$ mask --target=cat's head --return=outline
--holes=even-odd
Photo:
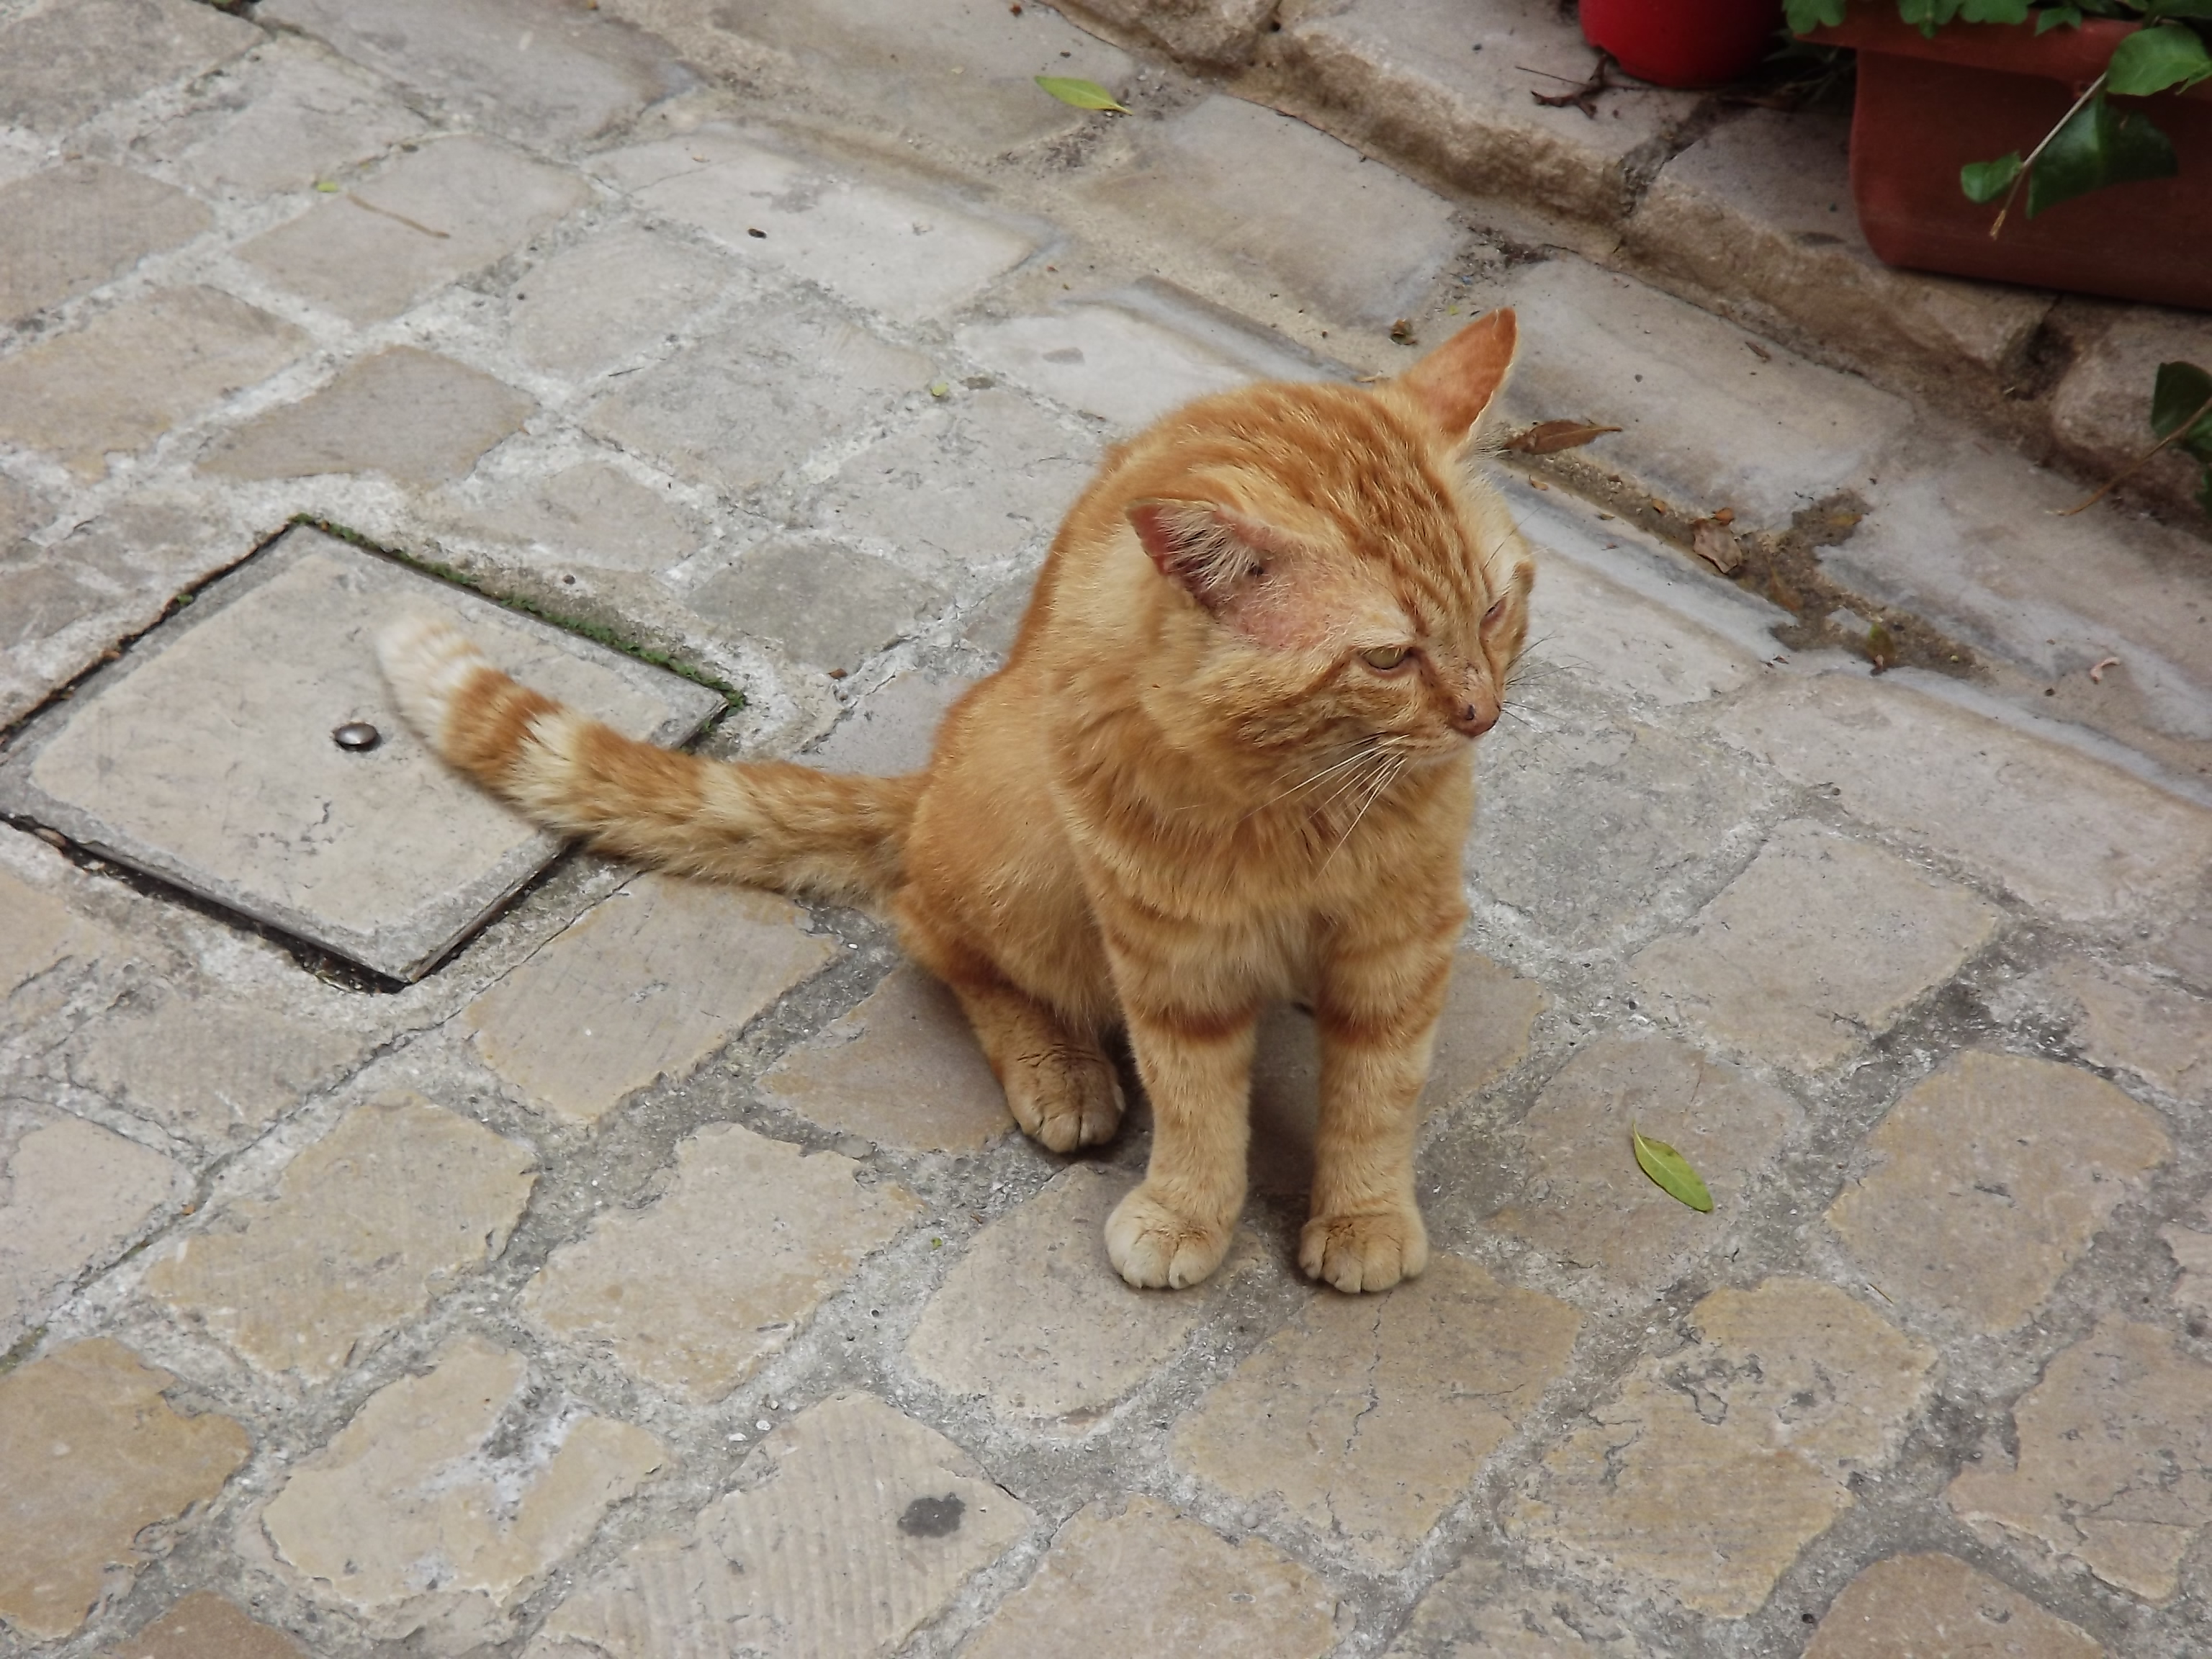
[[[1501,498],[1468,472],[1468,453],[1511,365],[1518,341],[1513,312],[1498,309],[1477,320],[1397,378],[1370,388],[1330,383],[1269,384],[1221,395],[1187,408],[1133,447],[1124,478],[1126,518],[1159,576],[1160,643],[1187,660],[1192,714],[1218,722],[1240,746],[1299,757],[1363,742],[1417,763],[1452,758],[1498,720],[1507,675],[1525,640],[1534,565]]]

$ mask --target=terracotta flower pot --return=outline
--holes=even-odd
[[[2172,142],[2180,166],[2178,177],[2111,185],[2057,204],[2030,221],[2017,199],[1996,239],[1988,233],[1997,207],[1969,202],[1959,185],[1961,166],[2032,150],[2101,71],[2130,25],[2100,20],[2036,36],[2033,25],[1950,25],[1927,39],[1883,3],[1855,6],[1842,26],[1814,31],[1810,40],[1856,48],[1859,60],[1850,162],[1853,197],[1868,243],[1888,264],[2183,307],[2212,308],[2212,85],[2146,99],[2114,99],[2116,106],[2141,108]]]
[[[1583,33],[1590,44],[1611,53],[1628,74],[1645,82],[1672,88],[1710,87],[1741,78],[1778,49],[1783,21],[1783,0],[1580,0],[1579,15]]]

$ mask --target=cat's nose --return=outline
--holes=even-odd
[[[1499,710],[1496,702],[1487,699],[1463,702],[1452,718],[1455,727],[1470,737],[1479,737],[1492,728],[1498,720]]]

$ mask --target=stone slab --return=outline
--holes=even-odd
[[[662,1444],[643,1428],[577,1410],[527,1426],[535,1432],[499,1433],[527,1378],[526,1358],[472,1334],[448,1342],[422,1376],[405,1376],[374,1393],[325,1449],[299,1465],[261,1514],[261,1526],[280,1558],[315,1595],[343,1604],[371,1633],[450,1651],[509,1635],[514,1606],[590,1536],[608,1509],[632,1493],[662,1462]]]
[[[1654,91],[1613,101],[1603,119],[1592,120],[1577,108],[1539,106],[1528,96],[1532,82],[1569,87],[1589,76],[1593,55],[1572,21],[1548,0],[1503,0],[1473,11],[1455,0],[1356,0],[1287,19],[1280,33],[1262,38],[1288,106],[1369,152],[1401,156],[1474,196],[1531,203],[1555,214],[1610,224],[1626,210],[1632,171],[1664,155],[1669,137],[1697,107],[1697,94]]]
[[[523,1091],[532,1103],[572,1123],[592,1124],[626,1097],[662,1078],[682,1079],[793,986],[823,966],[836,953],[833,941],[802,930],[805,913],[787,900],[767,894],[647,875],[600,902],[470,1005],[461,1016],[486,1063]]]
[[[73,911],[58,893],[23,880],[10,870],[0,868],[0,1000],[12,1000],[17,991],[67,961],[97,957],[104,942],[98,926]],[[58,876],[62,860],[48,854],[49,871]],[[12,841],[16,838],[12,831],[0,831]]]
[[[2175,1260],[2179,1271],[2171,1291],[2175,1306],[2192,1313],[2212,1313],[2212,1233],[2173,1224],[2160,1230],[2160,1235]]]
[[[928,763],[937,731],[951,707],[977,682],[957,675],[934,678],[919,669],[897,672],[858,702],[847,716],[818,746],[805,754],[805,763],[830,770],[894,775],[922,770]]]
[[[1123,1282],[1107,1259],[1102,1231],[1108,1214],[1134,1179],[1089,1164],[1074,1164],[1054,1177],[1042,1190],[984,1229],[932,1298],[908,1340],[906,1354],[917,1370],[941,1389],[986,1401],[994,1412],[1050,1436],[1085,1434],[1121,1398],[1184,1344],[1226,1284],[1254,1258],[1248,1243],[1234,1244],[1230,1260],[1203,1290],[1173,1296],[1134,1290]]]
[[[1617,1615],[1590,1595],[1528,1581],[1494,1561],[1475,1554],[1463,1560],[1427,1591],[1414,1609],[1411,1620],[1385,1654],[1385,1659],[1639,1659],[1644,1651]]]
[[[1601,440],[1603,459],[1675,506],[1696,514],[1732,506],[1742,527],[1787,527],[1793,513],[1840,489],[1867,489],[1898,437],[1915,422],[1910,404],[1856,377],[1817,365],[1777,347],[1763,360],[1744,348],[1741,328],[1629,278],[1565,255],[1516,270],[1498,290],[1498,301],[1516,307],[1523,347],[1504,397],[1504,411],[1515,421],[1579,418],[1625,428]]]
[[[932,380],[930,359],[867,334],[847,317],[811,303],[779,301],[745,308],[738,322],[699,339],[686,351],[623,380],[583,415],[586,428],[686,477],[734,496],[760,487],[835,436],[886,410],[903,393],[919,393]]]
[[[1721,1290],[1705,1297],[1689,1316],[1702,1337],[1675,1354],[1644,1360],[1613,1399],[1556,1445],[1509,1509],[1507,1532],[1551,1558],[1635,1576],[1695,1611],[1715,1618],[1740,1619],[1757,1610],[1803,1546],[1853,1504],[1851,1475],[1881,1471],[1895,1452],[1924,1394],[1937,1357],[1832,1285],[1777,1277],[1750,1291]]]
[[[2066,1011],[2084,1057],[2094,1064],[2134,1073],[2168,1096],[2193,1103],[2212,1099],[2212,1006],[2174,983],[2133,969],[2107,966],[2081,957],[2061,961],[2039,977],[2039,988]]]
[[[12,744],[0,767],[0,802],[108,854],[393,976],[416,977],[447,953],[555,855],[560,842],[447,769],[405,728],[376,668],[371,641],[381,626],[410,611],[446,612],[522,678],[635,736],[680,743],[721,707],[718,695],[302,527],[200,597],[198,603]],[[356,719],[376,724],[385,741],[366,754],[338,750],[328,733]]]
[[[74,161],[0,187],[0,221],[9,225],[9,237],[0,244],[0,322],[16,320],[100,285],[131,269],[144,257],[188,240],[214,223],[210,211],[186,193],[154,179],[101,162]]]
[[[2169,1602],[2181,1589],[2182,1565],[2212,1524],[2212,1368],[2178,1349],[2171,1335],[2158,1328],[2108,1316],[2092,1335],[2052,1358],[2037,1384],[2013,1408],[2018,1455],[2008,1459],[1993,1443],[1952,1482],[1946,1497],[1952,1510],[1983,1536],[2026,1542],[2079,1562],[2101,1580],[2152,1603]]]
[[[32,1642],[53,1641],[77,1631],[119,1568],[125,1585],[138,1560],[133,1545],[143,1529],[214,1498],[248,1455],[249,1437],[239,1424],[219,1413],[179,1414],[162,1395],[174,1379],[110,1339],[97,1337],[58,1349],[1,1376],[0,1380],[0,1613]]]
[[[2139,305],[2115,308],[2107,329],[2076,359],[2050,398],[2051,434],[2085,477],[2100,481],[2118,476],[2139,460],[2152,439],[2148,404],[2159,365],[2176,360],[2202,364],[2212,360],[2212,320],[2203,314]],[[2131,495],[2162,498],[2185,514],[2203,480],[2202,465],[2174,447],[2152,459],[2132,475],[2124,487]]]
[[[605,153],[591,164],[593,174],[628,193],[643,207],[705,231],[742,260],[822,285],[854,305],[900,321],[912,322],[951,313],[1030,253],[1030,237],[1010,225],[962,210],[940,197],[903,189],[823,162],[752,143],[728,130],[708,125],[678,137]]]
[[[318,1384],[337,1376],[368,1346],[465,1275],[498,1258],[534,1187],[536,1158],[532,1150],[416,1096],[393,1093],[352,1109],[331,1132],[290,1162],[270,1195],[233,1202],[163,1249],[143,1279],[144,1291],[226,1341],[264,1372]]]
[[[910,1152],[974,1152],[1013,1130],[1005,1096],[951,991],[913,965],[902,965],[853,1011],[787,1053],[762,1079],[761,1092],[819,1126]]]
[[[1886,1296],[1956,1316],[1985,1333],[2009,1330],[2033,1312],[2121,1202],[2142,1195],[2145,1176],[2172,1153],[2172,1142],[2157,1115],[2093,1073],[2051,1061],[1969,1050],[1905,1093],[1867,1140],[1874,1167],[1850,1184],[1827,1212],[1829,1220]]]
[[[1444,1008],[1439,1018],[1428,1079],[1419,1103],[1423,1117],[1461,1103],[1503,1079],[1525,1059],[1532,1024],[1548,1000],[1541,987],[1473,950],[1456,953]],[[1255,1190],[1303,1194],[1311,1185],[1319,1117],[1319,1046],[1311,1017],[1300,1010],[1281,1005],[1264,1014],[1252,1074],[1250,1179]]]
[[[729,629],[777,641],[799,659],[822,668],[850,670],[915,629],[945,605],[944,592],[883,559],[834,541],[806,538],[778,541],[745,551],[736,563],[699,581],[684,597],[690,609]]]
[[[441,107],[458,125],[509,134],[540,147],[564,145],[602,133],[692,80],[659,40],[598,15],[596,7],[547,7],[525,0],[269,0],[261,17],[319,36],[341,52]]]
[[[707,1127],[681,1146],[673,1173],[652,1204],[601,1213],[584,1238],[556,1249],[525,1292],[524,1306],[536,1324],[558,1339],[609,1353],[628,1374],[696,1404],[717,1401],[791,1340],[799,1324],[847,1280],[861,1259],[896,1237],[922,1206],[904,1188],[876,1180],[854,1161],[832,1152],[806,1153],[732,1123]]]
[[[1757,661],[1728,640],[1565,557],[1541,558],[1540,531],[1528,532],[1539,544],[1538,579],[1531,600],[1531,637],[1523,656],[1528,663],[1555,665],[1577,680],[1634,700],[1668,708],[1694,704],[1738,689],[1756,676]]]
[[[1094,1501],[1062,1527],[1035,1576],[1006,1602],[963,1650],[963,1659],[1150,1659],[1170,1654],[1265,1653],[1272,1659],[1318,1659],[1335,1648],[1335,1595],[1325,1583],[1260,1538],[1232,1543],[1152,1498],[1135,1496],[1119,1502]]]
[[[1176,1463],[1264,1514],[1279,1510],[1383,1570],[1405,1567],[1437,1520],[1564,1371],[1583,1320],[1569,1305],[1540,1293],[1500,1284],[1473,1261],[1444,1253],[1433,1257],[1423,1274],[1380,1303],[1323,1293],[1314,1297],[1177,1424],[1171,1443]]]
[[[516,279],[507,316],[511,337],[522,356],[534,367],[578,380],[588,379],[674,340],[680,327],[744,281],[740,268],[728,258],[658,228],[622,223],[542,260]]]
[[[82,328],[35,342],[0,362],[0,437],[55,455],[81,483],[90,483],[105,475],[109,452],[137,452],[227,395],[263,381],[307,349],[309,337],[291,325],[212,288],[190,287],[160,290],[95,317]]]
[[[1490,1224],[1550,1251],[1577,1267],[1595,1268],[1604,1283],[1626,1292],[1649,1292],[1666,1285],[1734,1224],[1750,1190],[1770,1174],[1784,1140],[1803,1117],[1790,1097],[1741,1071],[1662,1036],[1613,1032],[1589,1042],[1548,1082],[1527,1115],[1504,1137],[1523,1185],[1516,1199],[1490,1218]],[[1705,1179],[1716,1203],[1710,1216],[1689,1210],[1642,1176],[1632,1158],[1632,1127],[1677,1147]]]
[[[1370,165],[1358,151],[1302,121],[1225,94],[1217,94],[1156,123],[1137,126],[1129,161],[1079,187],[1091,200],[1128,219],[1216,278],[1232,274],[1261,291],[1285,290],[1332,318],[1387,332],[1396,319],[1415,311],[1465,240],[1449,202],[1389,167]]]
[[[295,37],[278,36],[210,78],[199,102],[146,142],[155,153],[169,156],[177,175],[199,191],[252,200],[302,190],[380,155],[395,144],[418,140],[428,131],[427,123],[361,75],[331,61],[320,49]]]
[[[969,355],[1024,388],[1104,422],[1121,434],[1135,431],[1182,404],[1243,384],[1254,378],[1252,369],[1199,340],[1157,320],[1109,304],[1073,304],[1047,313],[970,324],[958,331],[958,343]]]
[[[589,187],[572,173],[546,166],[491,140],[465,135],[428,143],[368,181],[319,198],[306,213],[243,245],[237,255],[281,284],[359,325],[397,315],[428,292],[496,261],[590,200]]]
[[[0,33],[0,122],[50,134],[64,132],[102,110],[167,83],[193,76],[258,44],[265,36],[251,23],[190,0],[68,0],[15,21]]]
[[[1948,1555],[1931,1553],[1889,1558],[1861,1571],[1832,1604],[1804,1654],[1804,1659],[1938,1659],[1951,1654],[1989,1655],[1990,1659],[2103,1659],[2106,1650],[2079,1627],[2038,1606],[2027,1597]]]
[[[1718,733],[1778,768],[1793,783],[1833,786],[1841,805],[1861,819],[1907,834],[2011,889],[2030,903],[2071,920],[2096,921],[2128,914],[2180,891],[2212,861],[2212,814],[2095,759],[1910,690],[1848,674],[1782,684],[1723,715]],[[1911,766],[1892,763],[1901,754],[1916,757]]]
[[[793,1659],[870,1659],[889,1654],[951,1601],[967,1580],[1027,1533],[1031,1513],[952,1443],[866,1394],[838,1394],[794,1417],[766,1438],[742,1473],[740,1486],[707,1506],[687,1532],[648,1538],[568,1596],[527,1651],[530,1659],[771,1652]]]
[[[12,1109],[0,1111],[0,1352],[5,1352],[27,1330],[42,1322],[55,1291],[107,1264],[150,1217],[189,1191],[188,1172],[169,1158],[88,1121]]]
[[[529,397],[480,372],[444,356],[402,344],[350,363],[329,384],[304,399],[270,410],[215,441],[198,459],[203,472],[243,480],[289,479],[327,474],[381,473],[403,484],[428,487],[464,477],[483,453],[521,428],[536,410]]]
[[[1241,67],[1249,63],[1267,27],[1279,9],[1276,0],[1082,0],[1070,9],[1105,21],[1117,34],[1153,46],[1181,61],[1216,70]]]
[[[191,1593],[130,1639],[103,1650],[103,1659],[311,1659],[305,1649],[288,1633],[254,1620],[222,1595],[203,1590]]]
[[[1778,826],[1750,866],[1704,909],[1692,931],[1660,939],[1632,959],[1634,981],[1648,996],[1740,1051],[1806,1075],[1823,1070],[1891,1025],[1911,1003],[1954,973],[1991,935],[2002,914],[1966,890],[1940,880],[1887,852],[1833,835],[1803,819]]]
[[[535,474],[483,489],[478,501],[450,495],[430,508],[435,520],[466,537],[520,545],[555,563],[630,572],[662,572],[688,558],[707,538],[707,529],[691,510],[663,489],[657,491],[605,461],[587,459],[546,475]]]

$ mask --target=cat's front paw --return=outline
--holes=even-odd
[[[1314,1217],[1304,1226],[1299,1261],[1305,1273],[1347,1293],[1385,1290],[1424,1271],[1429,1255],[1425,1226],[1417,1207],[1409,1203],[1402,1207],[1370,1212]]]
[[[1123,1092],[1111,1061],[1103,1054],[1057,1050],[1035,1057],[1024,1056],[1006,1066],[1005,1086],[1010,1109],[1022,1130],[1049,1150],[1064,1153],[1111,1139],[1126,1109]]]
[[[1123,1279],[1138,1288],[1183,1288],[1205,1279],[1222,1261],[1231,1241],[1234,1222],[1212,1225],[1184,1216],[1153,1195],[1147,1182],[1124,1196],[1109,1218],[1103,1232],[1109,1261]]]

